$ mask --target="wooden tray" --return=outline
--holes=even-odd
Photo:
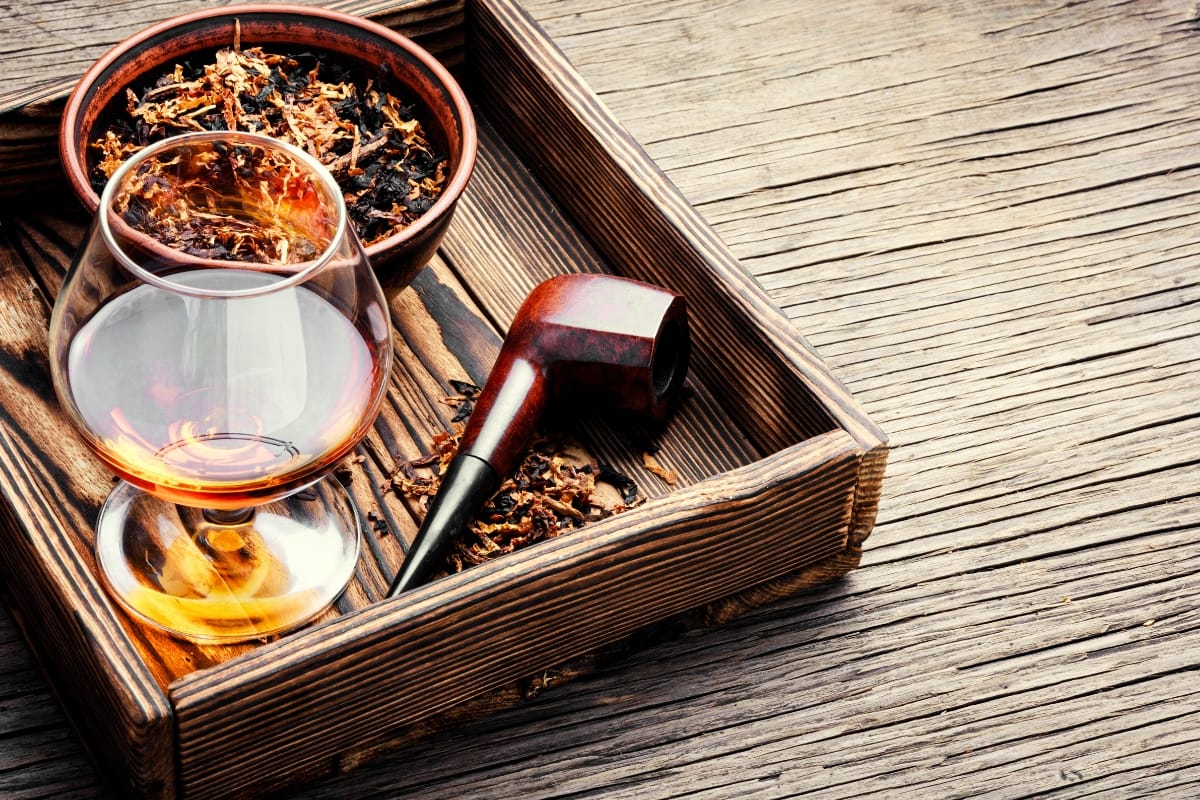
[[[66,187],[51,181],[48,202],[4,214],[0,245],[0,477],[3,561],[9,603],[100,766],[113,767],[119,792],[149,798],[247,797],[350,768],[377,751],[521,698],[521,679],[587,655],[666,620],[710,623],[854,568],[874,520],[887,450],[884,436],[649,158],[614,120],[515,0],[431,2],[343,4],[414,36],[460,72],[479,115],[482,142],[478,168],[438,259],[392,303],[397,358],[387,407],[360,451],[350,484],[361,506],[383,522],[367,532],[357,577],[334,609],[316,625],[274,641],[235,647],[192,646],[144,629],[116,609],[94,576],[91,525],[113,482],[57,408],[47,371],[46,330],[53,298],[87,221],[65,201]],[[688,297],[695,344],[689,399],[662,431],[591,421],[582,428],[595,454],[634,476],[651,500],[637,509],[430,584],[394,601],[379,601],[417,527],[404,501],[382,488],[396,461],[421,456],[434,434],[449,427],[450,379],[483,383],[508,321],[528,291],[546,276],[571,271],[608,271],[671,287]],[[16,112],[12,152],[47,153],[30,144],[45,136],[65,87],[51,87]],[[640,455],[651,443],[680,479],[671,487],[641,468]]]

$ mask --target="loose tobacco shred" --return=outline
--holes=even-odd
[[[445,186],[446,161],[431,145],[412,105],[407,105],[388,91],[389,75],[384,69],[367,82],[355,81],[350,70],[321,53],[276,54],[259,47],[240,48],[237,35],[233,47],[217,51],[211,61],[198,67],[179,63],[140,95],[127,88],[125,114],[118,114],[91,145],[99,157],[91,179],[97,192],[127,157],[154,141],[188,130],[242,130],[269,134],[305,149],[329,168],[343,191],[351,220],[363,244],[374,244],[412,223],[433,205]]]
[[[634,481],[606,465],[595,464],[579,446],[561,438],[539,435],[512,476],[508,477],[472,521],[467,531],[457,538],[443,568],[451,574],[544,539],[553,538],[594,521],[620,513],[645,502]],[[391,475],[390,487],[424,507],[438,490],[441,478],[458,449],[463,426],[455,422],[452,431],[436,434],[433,440],[433,451],[426,457],[400,463]],[[460,410],[471,405],[479,390],[471,384],[453,382],[461,396],[444,400]],[[598,484],[608,483],[620,493],[620,500],[613,502]]]
[[[209,148],[196,148],[186,156],[147,160],[139,164],[135,174],[126,180],[114,200],[114,208],[127,224],[170,248],[204,259],[281,264],[296,264],[316,258],[330,243],[334,227],[307,176],[298,171],[294,160],[257,147],[219,143]]]
[[[643,466],[650,472],[658,477],[669,485],[675,485],[678,476],[675,470],[666,468],[660,463],[652,452],[644,452],[642,455]]]

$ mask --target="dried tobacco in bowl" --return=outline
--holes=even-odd
[[[344,194],[350,218],[364,246],[384,240],[415,221],[433,206],[446,184],[446,160],[428,140],[416,106],[390,92],[390,76],[384,68],[368,77],[326,54],[315,52],[281,54],[254,47],[241,48],[237,35],[232,47],[184,60],[147,87],[126,89],[126,108],[115,111],[90,146],[97,159],[89,177],[97,193],[125,159],[146,145],[178,133],[200,130],[240,130],[269,134],[306,150],[330,169]]]
[[[326,210],[319,188],[290,155],[249,144],[216,141],[188,147],[185,157],[174,151],[153,155],[135,166],[114,195],[113,208],[129,227],[170,248],[201,259],[284,265],[305,263],[319,257],[332,242],[337,222]]]

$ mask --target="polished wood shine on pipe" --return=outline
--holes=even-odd
[[[568,274],[548,279],[533,289],[517,313],[462,436],[459,450],[447,469],[440,488],[389,592],[391,598],[421,583],[439,563],[453,537],[463,529],[519,461],[545,409],[550,403],[569,402],[582,407],[603,407],[638,413],[660,421],[666,416],[683,383],[691,350],[685,300],[681,295],[640,281],[600,274]]]

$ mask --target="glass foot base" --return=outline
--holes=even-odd
[[[361,518],[347,490],[329,475],[313,486],[277,501],[242,512],[209,512],[165,502],[125,482],[119,483],[107,499],[97,524],[96,548],[102,578],[111,594],[138,619],[175,635],[198,642],[225,643],[265,637],[289,631],[314,619],[340,595],[353,575],[359,551]]]

